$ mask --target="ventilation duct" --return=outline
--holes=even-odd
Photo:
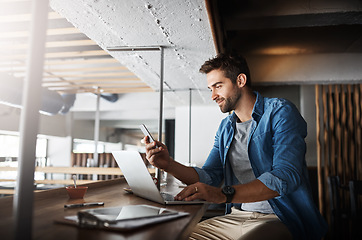
[[[63,99],[63,106],[61,110],[59,112],[60,114],[64,114],[68,113],[71,107],[73,107],[74,103],[76,99],[76,94],[62,94],[61,96]]]
[[[63,114],[67,113],[74,103],[75,99],[75,95],[61,95],[55,91],[51,91],[45,88],[42,88],[42,92],[41,105],[39,112],[46,115],[55,115],[59,113]],[[6,74],[0,73],[0,103],[18,108],[22,108],[23,81],[22,79]]]
[[[117,94],[103,93],[99,96],[102,98],[108,101],[113,103],[117,101],[118,101],[119,97],[119,95]]]

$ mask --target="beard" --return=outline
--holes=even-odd
[[[221,98],[217,100],[222,100],[225,102],[221,105],[219,105],[221,112],[226,113],[236,109],[235,108],[237,103],[241,97],[241,93],[239,91],[235,91],[237,92],[233,95],[227,98]]]

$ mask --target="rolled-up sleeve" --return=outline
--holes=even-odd
[[[279,193],[280,196],[284,195],[287,191],[286,192],[287,187],[287,183],[279,178],[275,176],[271,173],[269,172],[265,172],[267,173],[264,173],[257,178],[260,181],[266,186],[270,189]]]
[[[211,185],[212,185],[212,181],[211,177],[207,174],[207,172],[202,169],[198,167],[194,167],[194,169],[195,169],[199,176],[199,181],[206,184]]]
[[[219,151],[214,147],[211,151],[205,163],[202,168],[194,167],[199,176],[199,181],[206,184],[214,186],[219,186],[224,177],[223,172],[223,166],[221,162],[221,160],[219,156]]]

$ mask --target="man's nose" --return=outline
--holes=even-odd
[[[216,100],[218,95],[215,93],[216,92],[212,90],[211,98],[213,102],[214,101]]]

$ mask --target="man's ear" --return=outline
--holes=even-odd
[[[244,87],[246,84],[247,80],[247,76],[244,74],[242,73],[238,75],[237,78],[237,83],[238,87]]]

